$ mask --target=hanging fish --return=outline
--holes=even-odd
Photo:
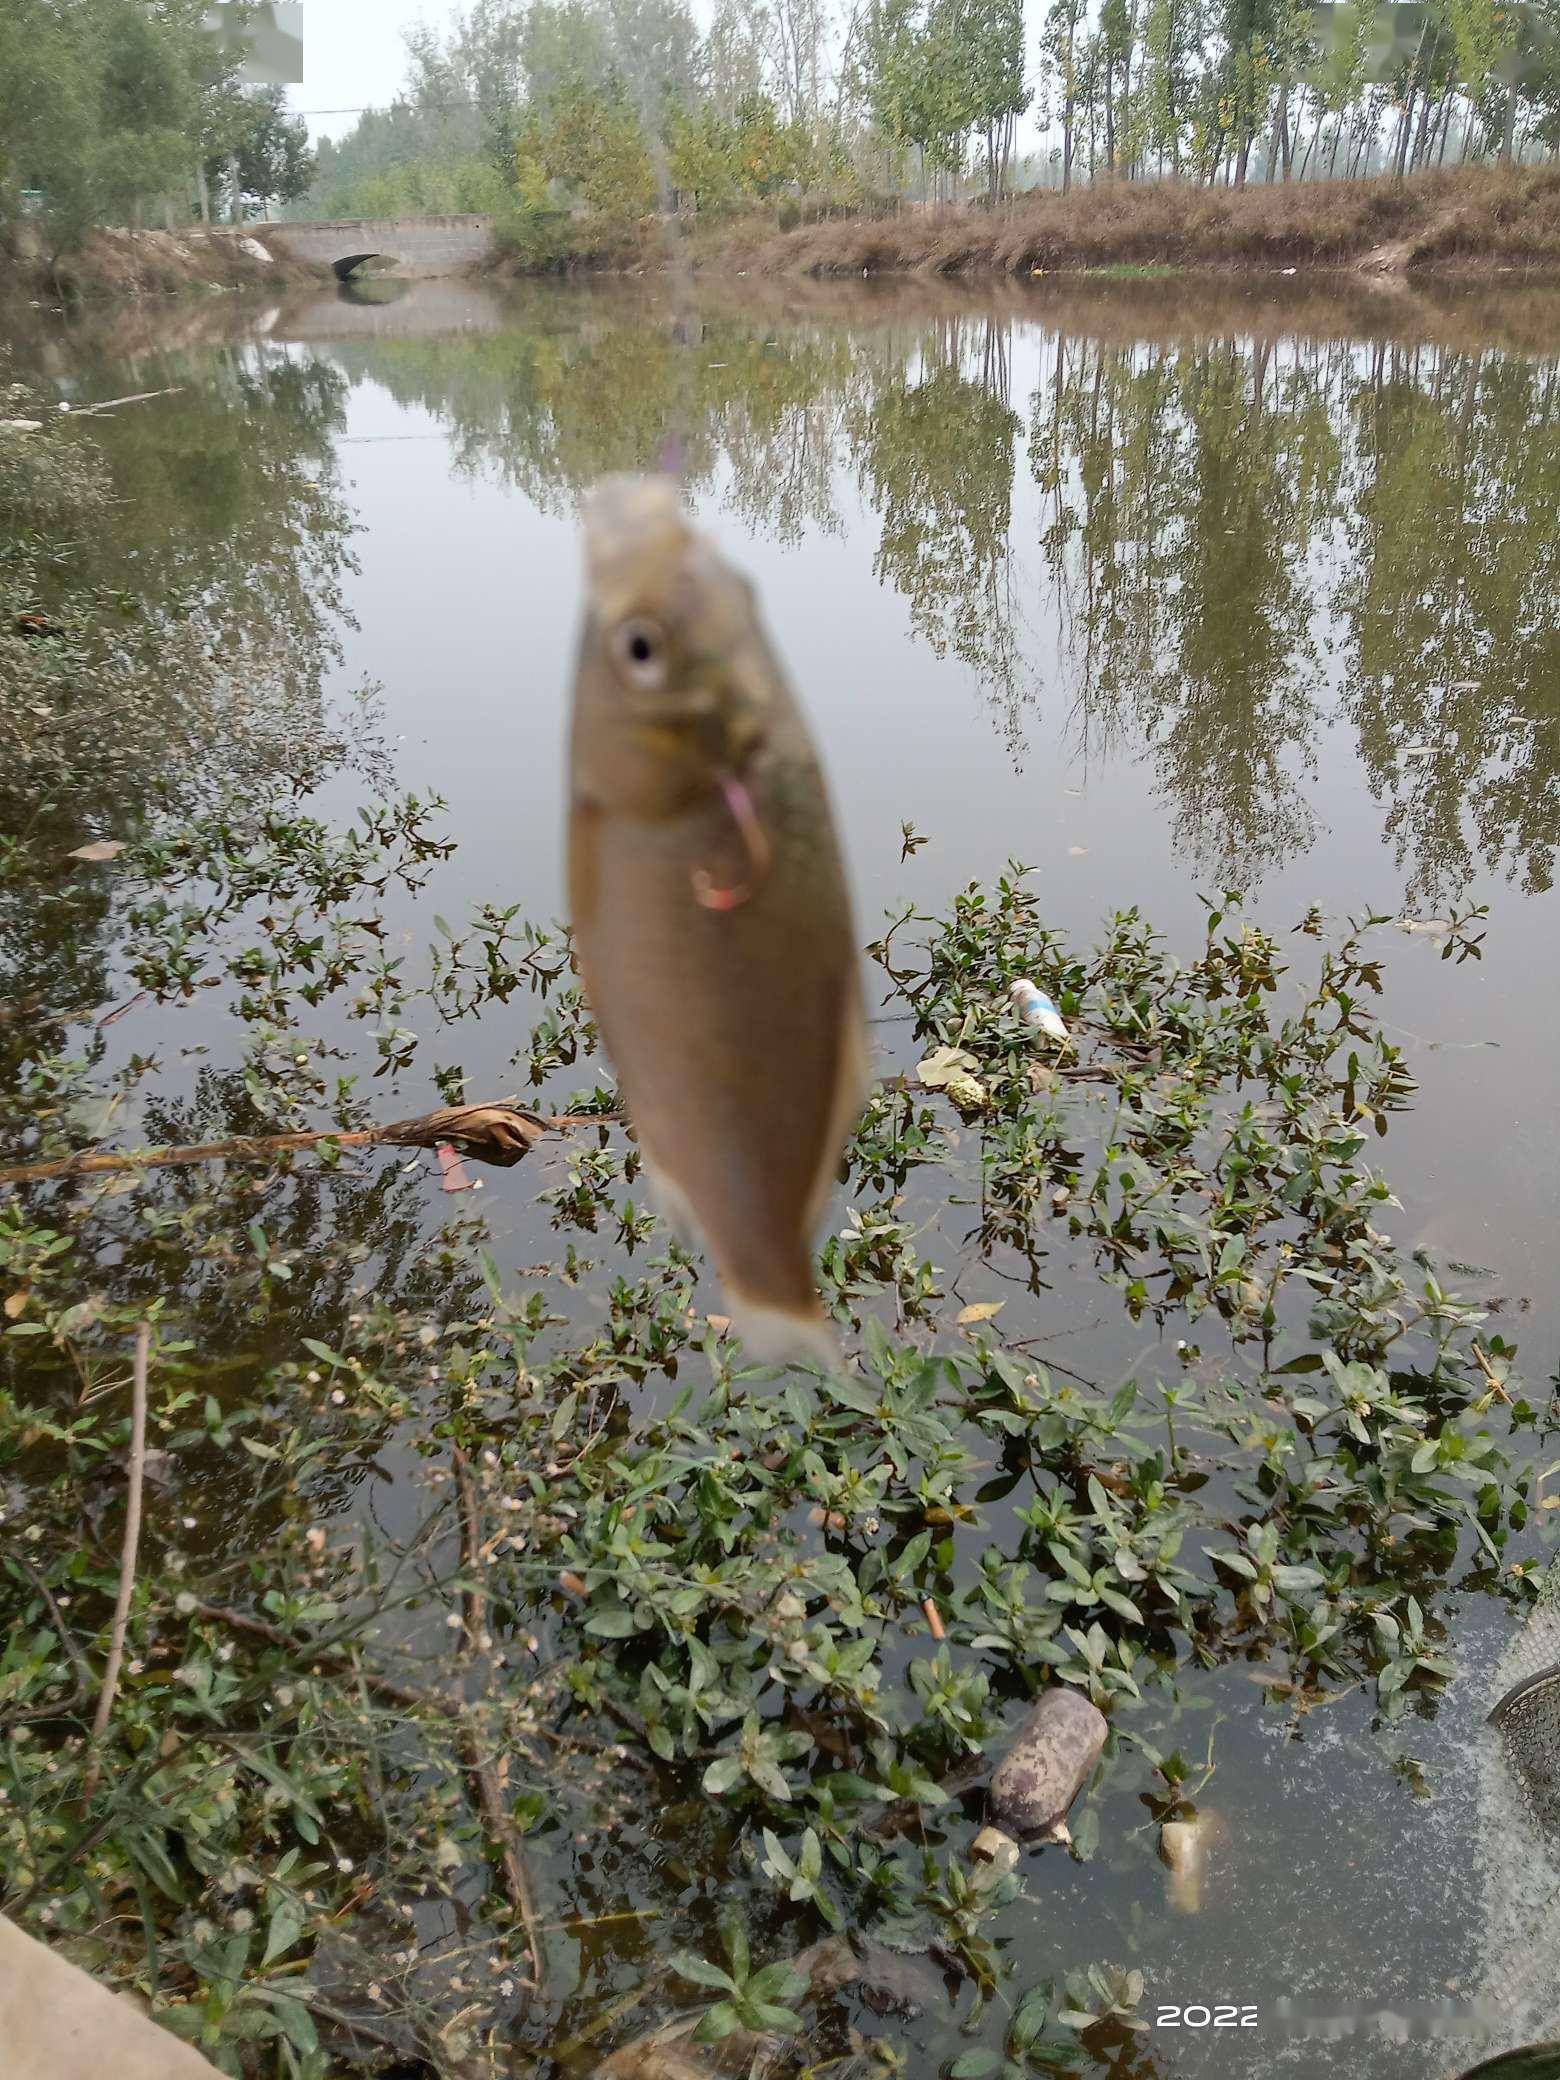
[[[844,1141],[867,1094],[867,1046],[851,904],[825,784],[803,717],[761,626],[752,588],[690,525],[671,479],[615,479],[598,486],[585,505],[586,608],[573,697],[569,866],[571,916],[585,992],[619,1079],[652,1185],[672,1221],[702,1231],[748,1345],[757,1355],[833,1361],[836,1349],[811,1277],[811,1236],[833,1185]]]

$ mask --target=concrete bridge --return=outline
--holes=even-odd
[[[279,254],[293,259],[330,265],[353,254],[382,253],[396,260],[394,272],[402,276],[427,277],[459,275],[475,270],[494,254],[491,217],[473,214],[417,217],[383,220],[347,220],[266,224],[263,229],[265,243]]]

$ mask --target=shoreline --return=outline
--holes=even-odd
[[[1471,169],[1394,179],[1204,189],[1180,183],[1109,183],[1071,192],[1034,191],[995,211],[976,205],[803,227],[756,240],[745,256],[752,270],[827,275],[889,272],[1002,275],[1166,270],[1236,274],[1327,269],[1389,280],[1428,270],[1464,272],[1560,270],[1560,168]]]
[[[905,206],[892,213],[844,215],[780,230],[768,217],[693,224],[681,240],[688,264],[699,274],[840,276],[929,275],[986,278],[1217,273],[1227,277],[1323,271],[1391,283],[1413,276],[1560,273],[1560,165],[1534,168],[1473,167],[1409,177],[1218,188],[1178,183],[1107,182],[1068,193],[1035,189],[1002,205]],[[501,257],[499,273],[621,272],[667,265],[669,240],[662,220],[612,235],[603,231],[596,246],[550,268]]]
[[[664,218],[593,228],[583,219],[577,247],[540,264],[506,250],[499,226],[491,258],[435,278],[526,279],[652,274],[684,266],[702,278],[951,278],[969,282],[1058,277],[1081,282],[1326,277],[1396,292],[1412,281],[1560,277],[1560,164],[1534,168],[1465,168],[1410,177],[1207,189],[1180,183],[1110,182],[1071,191],[1031,191],[1002,205],[905,206],[889,214],[858,213],[780,230],[769,215],[676,223]],[[0,302],[75,303],[329,282],[329,268],[286,254],[266,227],[193,226],[179,232],[103,228],[51,268],[34,233],[0,256]]]

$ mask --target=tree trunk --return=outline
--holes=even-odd
[[[211,221],[211,211],[209,190],[204,163],[198,160],[195,170],[195,185],[200,221],[208,226]]]
[[[1303,183],[1312,156],[1319,141],[1325,117],[1325,111],[1319,109],[1315,125],[1305,151],[1302,157],[1298,179]]]
[[[1289,86],[1286,82],[1280,89],[1275,111],[1271,136],[1267,177],[1270,183],[1275,177],[1275,169],[1282,166],[1282,179],[1286,181],[1290,178],[1290,155],[1288,113]]]
[[[1242,136],[1234,168],[1233,186],[1242,190],[1246,183],[1251,143],[1250,136]]]
[[[1510,166],[1513,160],[1513,148],[1516,122],[1517,90],[1514,81],[1508,88],[1501,145],[1499,152],[1499,164]]]
[[[1410,171],[1416,170],[1426,162],[1431,134],[1432,117],[1439,115],[1439,107],[1427,85],[1422,103],[1419,123],[1409,161]]]

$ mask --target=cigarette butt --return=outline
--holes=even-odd
[[[934,1640],[941,1641],[946,1637],[945,1627],[935,1602],[930,1596],[922,1601],[922,1607],[930,1631]]]

